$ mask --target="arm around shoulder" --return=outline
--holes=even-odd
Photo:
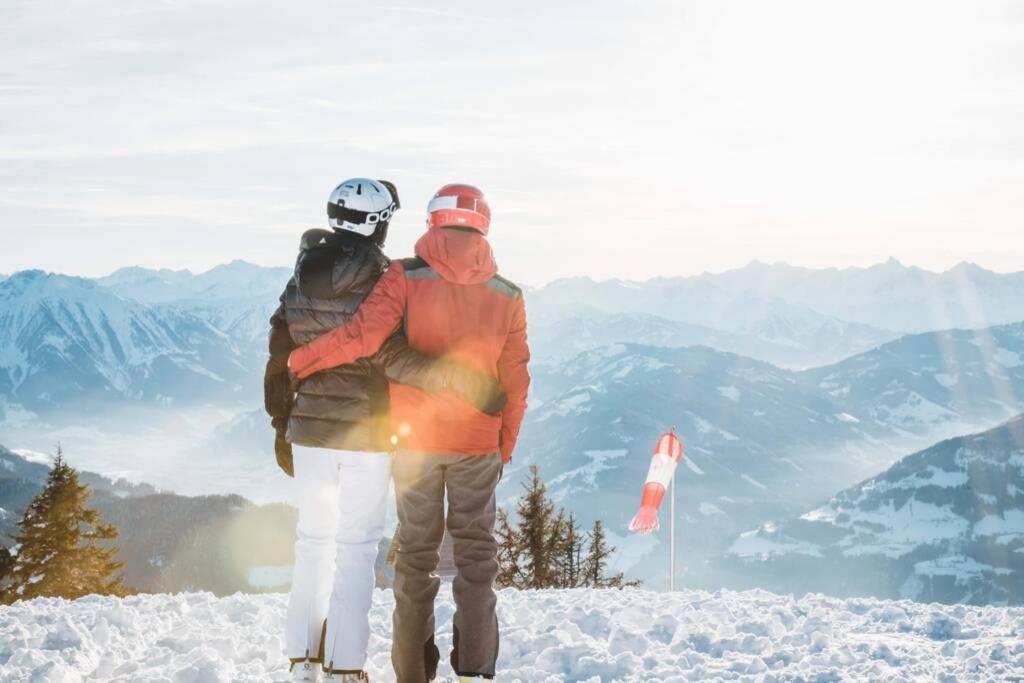
[[[348,323],[322,335],[313,341],[293,351],[288,361],[288,366],[295,375],[303,379],[319,371],[351,363],[360,358],[374,355],[388,338],[399,328],[405,311],[406,299],[406,284],[403,267],[396,261],[381,277],[370,294],[361,304],[356,314]]]

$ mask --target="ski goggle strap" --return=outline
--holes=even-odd
[[[368,212],[350,208],[328,201],[327,208],[328,217],[339,222],[346,222],[358,225],[374,225],[380,222],[386,222],[391,218],[398,207],[396,202],[392,202],[389,206],[379,211],[373,212]]]
[[[491,215],[489,206],[485,199],[466,196],[443,195],[434,197],[428,205],[428,213],[445,209],[458,209],[470,211],[484,216],[489,220]]]

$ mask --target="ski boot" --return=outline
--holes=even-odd
[[[291,671],[293,683],[320,683],[322,670],[321,664],[308,661],[302,661],[293,663]]]

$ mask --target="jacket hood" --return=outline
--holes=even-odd
[[[463,285],[485,283],[497,274],[497,265],[491,248],[485,237],[478,232],[443,228],[432,228],[416,242],[415,255],[425,260],[444,280]]]
[[[390,262],[375,242],[359,235],[318,229],[307,231],[303,236],[294,274],[296,284],[303,295],[318,299],[333,299],[364,289],[369,290],[388,266]]]

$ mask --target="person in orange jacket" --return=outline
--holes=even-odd
[[[489,242],[490,208],[481,190],[467,184],[450,184],[438,191],[428,206],[428,230],[416,244],[416,257],[392,263],[350,322],[291,352],[287,365],[299,379],[374,354],[393,333],[403,328],[411,348],[430,356],[455,360],[498,379],[508,401],[499,416],[487,415],[450,392],[431,394],[412,386],[392,385],[391,412],[398,450],[393,469],[400,526],[396,564],[393,663],[400,682],[430,681],[436,674],[439,653],[434,642],[433,604],[440,581],[433,573],[446,523],[453,540],[457,575],[452,586],[455,600],[453,668],[459,676],[493,678],[498,651],[498,628],[493,583],[498,571],[497,545],[493,534],[496,514],[495,491],[504,463],[510,462],[527,406],[529,347],[522,289],[500,276]],[[445,493],[448,500],[447,521],[444,512]]]

